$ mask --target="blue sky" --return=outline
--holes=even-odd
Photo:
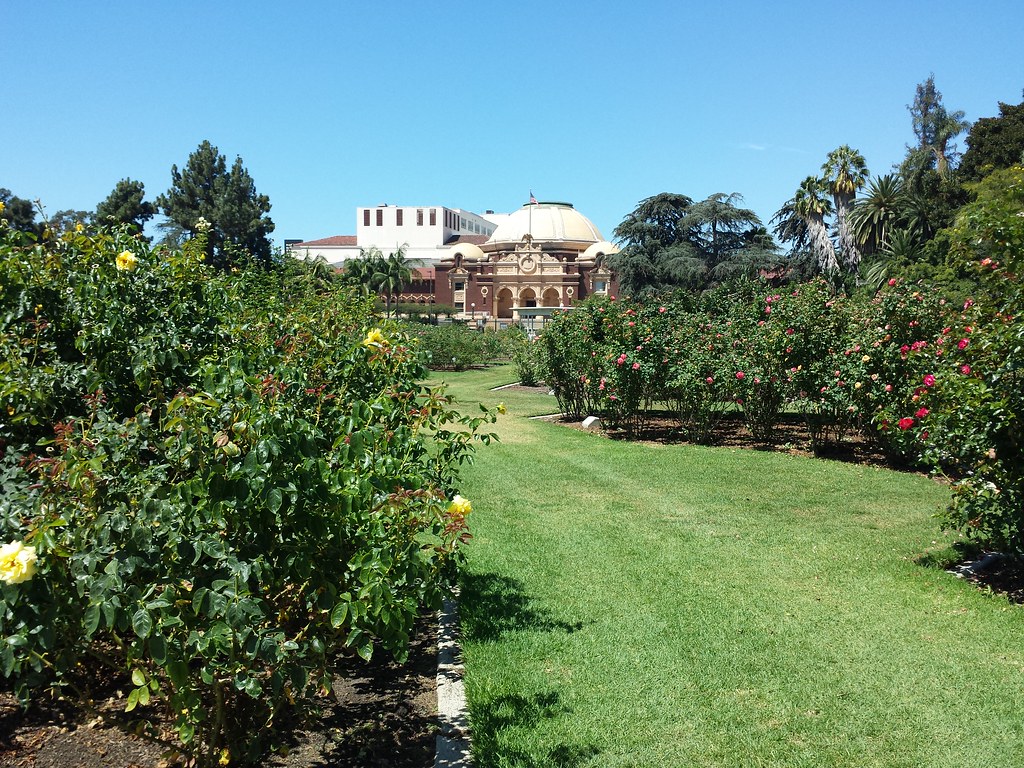
[[[998,101],[1017,104],[1024,100],[1024,6],[1020,0],[841,2],[537,2],[498,3],[344,2],[13,2],[0,4],[0,63],[3,67],[0,184],[22,197],[42,200],[49,213],[68,208],[91,210],[125,177],[143,181],[150,199],[169,188],[171,164],[182,166],[201,140],[208,139],[230,160],[240,154],[259,191],[271,197],[275,241],[354,233],[358,205],[435,205],[507,212],[527,201],[531,189],[538,199],[570,201],[608,236],[640,199],[667,190],[699,199],[716,192],[739,192],[765,222],[834,148],[846,142],[863,153],[873,174],[890,171],[913,138],[908,111],[917,84],[933,73],[948,109],[963,109],[970,120],[998,114]]]

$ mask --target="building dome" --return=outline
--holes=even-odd
[[[559,202],[543,202],[535,204],[527,204],[511,214],[495,229],[487,243],[519,243],[527,233],[536,241],[570,241],[586,243],[602,242],[604,238],[594,224],[585,216],[575,210],[571,204]]]

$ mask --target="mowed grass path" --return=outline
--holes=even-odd
[[[943,544],[934,515],[948,502],[948,489],[922,476],[757,451],[622,443],[524,417],[557,409],[553,397],[487,389],[512,380],[511,368],[443,375],[461,401],[508,404],[509,414],[499,420],[500,443],[481,449],[461,491],[473,501],[472,540],[460,601],[467,688],[477,766],[1024,766],[1024,612],[1001,598],[985,595],[938,569],[916,565],[914,555]]]

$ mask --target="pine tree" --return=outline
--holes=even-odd
[[[97,205],[95,215],[95,221],[99,224],[127,224],[141,232],[148,220],[152,218],[156,210],[153,204],[145,200],[145,189],[143,183],[126,178],[119,181],[109,196]]]
[[[251,177],[238,156],[229,172],[225,156],[208,141],[204,140],[190,156],[182,171],[172,165],[172,187],[158,199],[157,204],[163,213],[174,225],[192,234],[198,231],[197,223],[202,219],[208,224],[208,259],[222,267],[231,264],[244,251],[264,265],[269,265],[271,248],[268,237],[275,227],[268,215],[271,208],[268,196],[257,194]]]

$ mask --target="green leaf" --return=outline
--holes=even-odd
[[[9,644],[5,644],[0,650],[0,673],[5,677],[9,677],[14,667],[15,661],[13,649]]]
[[[132,626],[137,636],[144,639],[149,636],[152,631],[153,626],[152,617],[144,608],[140,608],[134,615],[132,619]]]
[[[132,683],[136,686],[144,686],[146,682],[145,673],[141,670],[137,668],[132,671],[131,676]]]
[[[373,653],[373,644],[371,638],[367,637],[367,639],[360,645],[356,649],[357,654],[366,661],[370,661]]]
[[[125,711],[130,712],[135,709],[139,702],[139,692],[141,689],[136,688],[131,691],[128,696]]]
[[[83,621],[86,637],[90,637],[94,634],[98,627],[100,619],[100,606],[96,603],[90,603],[85,612]]]
[[[163,666],[167,658],[167,644],[165,639],[161,634],[157,633],[150,638],[149,645],[150,654],[156,664]]]
[[[283,503],[283,495],[280,489],[276,488],[272,488],[268,494],[267,501],[267,508],[273,513],[277,513]]]
[[[166,664],[166,670],[172,682],[176,687],[181,688],[188,682],[189,672],[189,665],[183,661],[172,661]]]
[[[344,624],[348,615],[349,602],[341,601],[333,609],[330,614],[330,620],[332,627],[337,628]]]

